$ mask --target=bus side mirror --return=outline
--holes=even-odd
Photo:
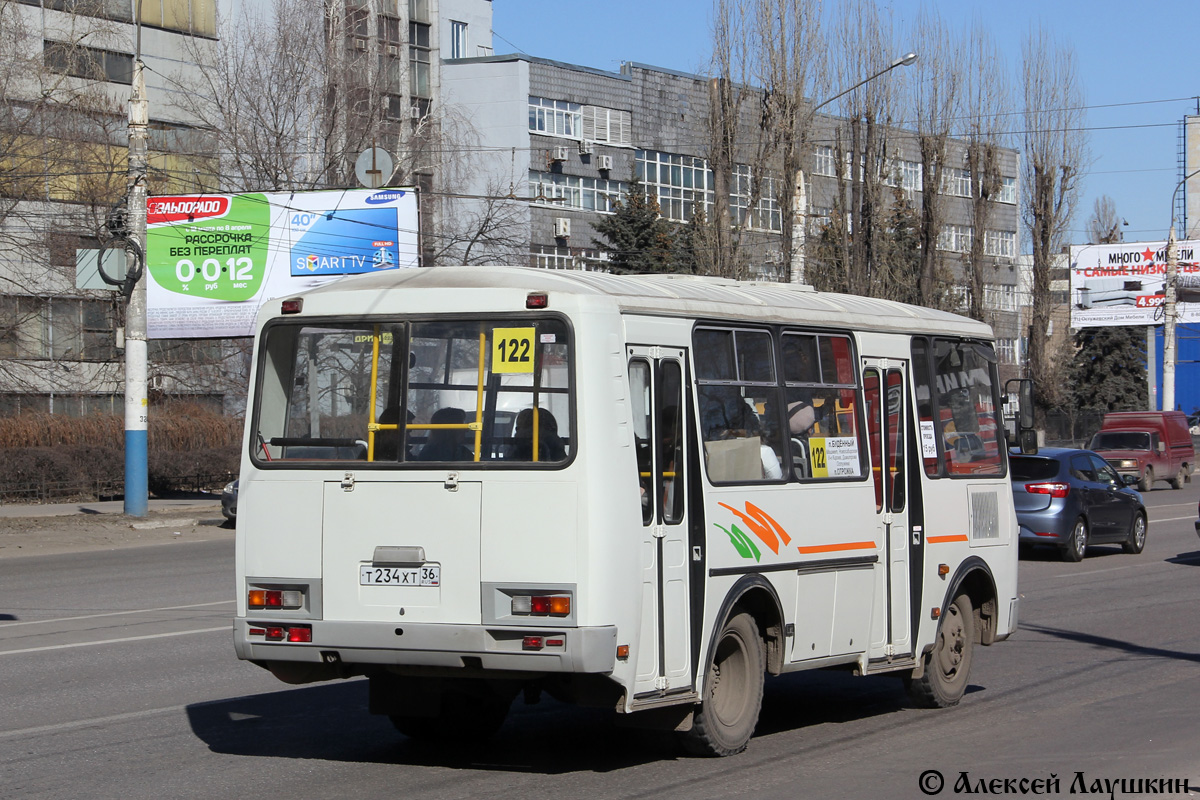
[[[1005,385],[1006,394],[1010,396],[1015,394],[1017,398],[1017,407],[1012,417],[1015,429],[1011,438],[1017,440],[1022,454],[1034,454],[1038,453],[1037,432],[1034,423],[1033,383],[1031,379],[1010,379]],[[1017,384],[1015,393],[1011,388],[1014,383]]]

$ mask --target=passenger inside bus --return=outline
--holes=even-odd
[[[777,480],[782,478],[782,470],[777,452],[771,443],[776,439],[762,423],[750,399],[742,397],[738,387],[726,386],[703,386],[700,391],[701,423],[710,477],[716,481],[739,480]]]
[[[563,461],[566,457],[566,448],[558,433],[557,422],[552,413],[539,407],[537,415],[538,419],[538,462]],[[520,410],[515,421],[514,441],[508,452],[507,460],[533,461],[533,451],[534,409],[531,407]]]
[[[427,440],[416,459],[423,461],[474,461],[474,448],[467,443],[468,430],[464,428],[430,429]],[[463,425],[467,422],[466,412],[457,407],[447,407],[439,409],[432,414],[430,424],[437,425]]]

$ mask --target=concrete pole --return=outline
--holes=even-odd
[[[135,249],[141,252],[129,258],[128,262],[143,273],[135,282],[127,305],[125,339],[125,476],[124,513],[133,516],[145,516],[148,508],[148,455],[147,447],[148,425],[146,293],[144,256],[146,243],[146,199],[148,104],[145,91],[144,66],[139,57],[134,64],[133,86],[129,104],[128,191],[129,240]]]
[[[1167,244],[1167,268],[1164,307],[1164,354],[1162,410],[1170,411],[1175,409],[1175,387],[1176,341],[1175,331],[1176,317],[1176,286],[1177,262],[1175,241],[1175,229],[1172,223]]]
[[[1147,374],[1148,396],[1148,410],[1153,411],[1158,410],[1158,394],[1156,356],[1156,335],[1157,325],[1147,325],[1146,332]]]

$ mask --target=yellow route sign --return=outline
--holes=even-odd
[[[492,373],[534,373],[534,355],[535,327],[523,328],[494,328],[492,332],[492,345],[491,368]]]

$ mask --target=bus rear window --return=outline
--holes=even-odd
[[[503,464],[560,464],[569,459],[575,439],[572,415],[570,346],[566,324],[557,318],[540,317],[535,320],[482,320],[277,324],[264,332],[262,365],[256,387],[256,432],[252,455],[261,465],[270,462],[353,462],[421,465],[496,462]]]

